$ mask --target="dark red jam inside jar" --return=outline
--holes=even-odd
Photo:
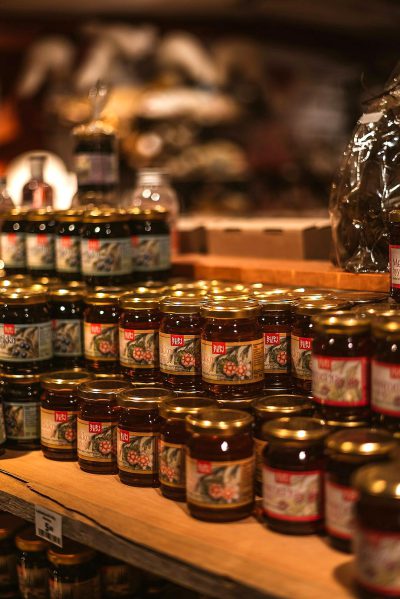
[[[58,276],[65,281],[74,280],[79,280],[81,276],[81,256],[80,239],[83,214],[83,210],[65,210],[56,213],[55,242],[55,251],[56,271]]]
[[[69,597],[97,599],[101,599],[102,595],[99,569],[96,558],[96,553],[92,550],[75,542],[64,539],[63,549],[52,545],[48,552],[49,570],[49,587],[51,599]]]
[[[51,277],[55,275],[55,244],[54,240],[55,222],[55,215],[46,209],[32,210],[27,214],[26,239],[26,261],[27,271],[34,276],[41,277]]]
[[[18,274],[24,274],[26,271],[26,252],[25,248],[26,222],[27,215],[26,211],[18,208],[11,211],[5,215],[4,220],[1,226],[0,239],[0,254],[3,261],[7,276]]]
[[[265,520],[270,528],[281,533],[298,535],[318,533],[323,529],[323,483],[325,463],[324,452],[324,439],[329,431],[319,419],[295,416],[291,418],[282,418],[265,423],[263,427],[263,434],[267,440],[267,445],[264,450],[263,485],[263,509]]]
[[[157,281],[165,280],[169,277],[171,269],[171,241],[170,228],[168,222],[168,214],[162,207],[158,207],[154,210],[135,208],[129,211],[130,221],[132,252],[132,275],[134,280],[138,282]]]
[[[78,389],[79,384],[92,380],[93,375],[87,372],[74,370],[66,370],[46,374],[41,376],[42,395],[41,400],[41,445],[44,456],[50,459],[64,461],[70,461],[77,460],[77,418],[79,410]]]
[[[15,539],[15,543],[18,551],[17,558],[17,568],[19,588],[22,599],[46,599],[48,596],[48,570],[47,553],[48,543],[40,538],[36,537],[34,526],[30,526],[18,534]]]
[[[394,210],[389,213],[389,257],[390,279],[390,295],[396,303],[400,303],[400,210]]]
[[[352,477],[359,468],[369,463],[387,461],[393,457],[398,443],[389,433],[375,429],[359,428],[359,429],[339,431],[328,436],[326,440],[327,460],[325,480],[325,525],[331,544],[340,551],[351,552],[354,526],[354,506],[357,495],[352,485]]]
[[[1,389],[4,414],[5,430],[7,439],[7,447],[26,451],[31,450],[40,449],[40,396],[41,392],[39,374],[8,374],[4,373],[0,375],[2,381],[2,385]]]
[[[159,445],[159,476],[161,491],[164,497],[178,501],[186,501],[185,449],[188,437],[185,420],[188,415],[198,414],[200,409],[216,407],[215,400],[192,396],[182,396],[165,400],[160,406],[160,414],[162,418],[161,434]]]
[[[357,318],[349,314],[341,315],[320,315],[313,318],[314,336],[312,355],[312,394],[317,405],[319,415],[325,420],[340,420],[344,421],[349,418],[367,419],[369,415],[370,395],[370,356],[371,352],[370,331],[370,322],[364,318]]]
[[[71,368],[83,366],[84,361],[83,350],[83,313],[84,309],[83,294],[80,289],[74,289],[58,288],[50,291],[48,295],[49,299],[50,313],[52,321],[53,345],[53,365],[57,368]]]
[[[118,417],[117,396],[123,390],[129,388],[129,382],[121,379],[101,379],[81,384],[78,389],[78,393],[80,404],[77,427],[77,448],[79,467],[86,472],[98,474],[114,474],[118,472],[116,439]]]

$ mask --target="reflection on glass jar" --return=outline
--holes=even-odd
[[[106,291],[99,291],[88,295],[85,299],[84,322],[84,353],[86,366],[89,370],[94,371],[116,373],[120,371],[119,354],[119,341],[118,337],[119,331],[119,322],[120,312],[118,303],[123,291],[117,288],[113,289],[111,288]]]
[[[84,307],[83,298],[83,293],[78,289],[67,289],[59,288],[51,291],[48,293],[52,325],[53,363],[56,368],[70,368],[82,366],[84,362],[83,349],[83,311]]]
[[[1,390],[6,434],[8,447],[23,450],[27,450],[40,449],[40,380],[38,374],[9,374],[4,373],[0,375],[2,380],[2,386]]]

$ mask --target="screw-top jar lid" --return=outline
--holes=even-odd
[[[165,400],[173,397],[173,393],[170,391],[162,387],[137,387],[123,390],[119,393],[118,400],[118,405],[125,408],[132,409],[153,409],[157,407]]]
[[[386,431],[368,428],[359,428],[354,430],[340,430],[330,435],[326,441],[326,447],[331,451],[342,454],[362,456],[376,456],[387,455],[393,452],[398,445],[397,441]]]
[[[131,287],[128,288],[129,295],[144,297],[152,297],[159,298],[166,295],[169,291],[169,287],[165,285],[159,285],[153,286],[147,283],[146,285]]]
[[[354,488],[359,492],[376,497],[395,499],[400,501],[400,476],[399,463],[397,461],[389,463],[373,464],[364,466],[357,471],[352,480]]]
[[[388,300],[388,294],[383,292],[361,291],[339,291],[334,294],[337,299],[341,301],[349,302],[354,305],[360,305],[371,304],[375,303],[384,302]]]
[[[94,210],[85,211],[83,215],[82,222],[85,223],[100,223],[114,222],[129,221],[129,216],[124,210],[116,209],[92,209]]]
[[[205,301],[198,297],[175,297],[167,296],[162,299],[160,305],[161,312],[171,314],[200,314],[200,309],[204,302]]]
[[[86,296],[84,300],[86,304],[93,305],[112,305],[118,303],[121,297],[126,291],[121,288],[110,288],[106,291],[100,291],[98,290]]]
[[[217,404],[220,408],[224,409],[235,410],[243,410],[247,412],[252,412],[253,401],[256,398],[252,397],[247,397],[245,398],[241,398],[217,399]]]
[[[277,311],[290,312],[293,307],[294,299],[283,295],[257,294],[256,297],[257,301],[260,303],[262,311]]]
[[[3,304],[40,304],[46,302],[46,289],[40,285],[34,285],[27,287],[11,287],[5,288],[0,291],[0,303]]]
[[[168,211],[162,206],[154,206],[154,208],[144,209],[137,207],[132,208],[128,210],[128,214],[131,219],[136,220],[167,220],[168,216]]]
[[[56,565],[72,565],[84,563],[95,558],[96,552],[93,550],[76,542],[68,540],[64,540],[64,546],[60,548],[53,546],[48,551],[48,558],[50,562]]]
[[[164,418],[184,419],[189,415],[198,414],[199,411],[206,408],[212,408],[217,406],[215,400],[208,398],[192,396],[181,396],[177,397],[173,397],[165,399],[160,406],[160,415]]]
[[[314,418],[298,416],[288,418],[286,417],[269,421],[263,425],[262,432],[272,438],[286,441],[305,442],[321,440],[329,433],[329,430],[321,420]]]
[[[80,222],[82,219],[85,210],[79,209],[69,209],[67,210],[60,210],[55,213],[56,221],[59,222]]]
[[[256,300],[250,299],[228,299],[221,301],[208,301],[201,306],[201,316],[219,319],[252,318],[257,316],[260,310],[259,304]]]
[[[121,378],[119,379],[105,378],[107,379],[99,379],[85,382],[79,385],[78,389],[79,397],[85,400],[92,401],[109,401],[117,398],[117,395],[122,391],[130,387],[129,382]]]
[[[126,380],[122,377],[121,373],[117,373],[97,372],[97,371],[92,373],[94,379],[98,379],[105,380],[103,379],[115,380],[119,381],[120,380]],[[129,383],[132,384],[134,383]]]
[[[40,538],[36,536],[34,527],[31,526],[18,533],[15,539],[15,543],[17,548],[22,551],[27,552],[41,552],[47,550],[49,546],[47,542]]]
[[[332,419],[330,420],[324,420],[325,425],[328,426],[331,431],[336,430],[349,430],[361,428],[368,428],[369,422],[364,420],[360,420],[352,419],[345,421],[337,421]]]
[[[335,301],[328,298],[313,299],[311,300],[302,298],[294,303],[294,310],[296,314],[303,315],[312,315],[316,314],[320,312],[327,311],[342,309],[348,306],[348,304],[344,302],[339,301]]]
[[[260,295],[271,296],[275,295],[279,297],[282,296],[287,296],[291,293],[292,289],[288,287],[273,287],[273,286],[260,283],[250,285],[252,295],[258,296]]]
[[[369,332],[370,328],[370,321],[364,318],[360,318],[350,313],[340,314],[335,315],[329,314],[322,314],[313,316],[312,320],[315,330],[318,331],[330,334],[349,335],[356,333],[360,333]]]
[[[38,221],[42,222],[44,221],[48,222],[49,221],[54,220],[55,216],[54,211],[45,208],[41,208],[43,209],[31,210],[27,213],[27,220],[30,221]]]
[[[283,415],[287,414],[291,416],[295,414],[303,414],[307,410],[314,410],[314,406],[311,400],[304,396],[296,394],[277,394],[275,395],[269,395],[253,400],[253,408],[255,413],[261,417],[266,414],[279,414]]]
[[[93,380],[94,376],[93,374],[82,370],[65,370],[63,371],[59,371],[42,374],[40,377],[40,381],[43,387],[48,390],[60,391],[67,390],[74,390],[81,384]]]
[[[142,296],[137,296],[133,293],[128,293],[123,295],[120,299],[119,304],[122,309],[143,310],[155,310],[159,308],[159,301],[156,296],[152,296],[148,297],[144,295]]]
[[[84,294],[83,290],[77,287],[78,288],[57,288],[49,290],[49,300],[53,302],[63,302],[64,300],[75,301],[79,301],[83,300]]]
[[[34,279],[34,285],[41,285],[45,287],[47,289],[51,288],[60,287],[65,284],[61,281],[61,279],[57,277],[49,277],[45,276],[43,277],[39,277]]]
[[[7,373],[0,373],[0,380],[10,383],[15,384],[32,384],[40,382],[40,374],[36,373],[11,374]]]
[[[25,216],[26,217],[28,213],[28,208],[16,207],[6,212],[3,217],[5,221],[25,220]]]
[[[400,311],[396,312],[392,311],[391,311],[376,315],[372,320],[372,331],[375,336],[381,336],[393,338],[400,338]]]
[[[235,410],[208,408],[209,409],[200,410],[197,414],[189,415],[186,420],[187,429],[206,434],[233,434],[249,428],[253,421],[253,417],[245,412],[239,410]]]

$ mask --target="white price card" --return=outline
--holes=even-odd
[[[62,516],[52,511],[40,506],[35,505],[35,523],[36,535],[62,548]]]

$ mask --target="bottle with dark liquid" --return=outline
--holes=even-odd
[[[44,170],[44,166],[47,159],[46,155],[37,154],[30,156],[30,162],[31,178],[24,186],[22,192],[22,207],[37,209],[44,208],[53,208],[53,189],[49,184],[45,182],[43,174]]]

